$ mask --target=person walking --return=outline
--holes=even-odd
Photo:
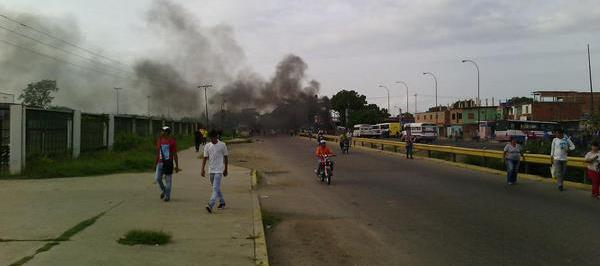
[[[206,208],[207,212],[212,214],[217,198],[219,199],[218,209],[224,209],[226,204],[221,189],[221,182],[223,177],[228,175],[228,150],[226,144],[218,139],[218,133],[214,130],[209,133],[210,143],[206,144],[204,148],[204,156],[202,164],[202,169],[201,173],[202,177],[206,176],[205,168],[208,161],[208,169],[212,186],[212,193],[207,205]]]
[[[407,134],[405,138],[406,144],[406,158],[409,159],[414,159],[413,154],[413,147],[415,139],[411,132],[410,128],[407,128],[406,133]]]
[[[574,150],[575,146],[571,140],[564,133],[563,129],[558,129],[552,142],[550,158],[551,160],[553,175],[557,180],[558,190],[563,191],[564,189],[563,184],[567,169],[568,155],[568,150]]]
[[[507,175],[507,185],[513,185],[517,183],[517,177],[519,170],[520,161],[524,156],[522,148],[520,144],[518,144],[516,138],[511,138],[510,142],[504,148],[503,159],[504,157],[506,167]]]
[[[209,133],[207,129],[202,129],[202,137],[203,135],[202,141],[202,145],[206,145],[209,137]]]
[[[155,178],[156,183],[158,184],[161,192],[160,198],[167,202],[171,200],[172,178],[173,172],[180,172],[176,144],[176,140],[171,135],[171,130],[168,126],[164,126],[161,130],[159,139],[157,141],[156,146],[157,154]],[[162,182],[164,177],[166,184]]]
[[[203,142],[203,135],[200,128],[194,132],[195,148],[196,152],[199,152],[200,147]]]
[[[600,188],[600,145],[597,141],[593,141],[591,145],[591,151],[586,154],[584,159],[588,163],[587,170],[587,177],[592,183],[592,198],[599,198]]]

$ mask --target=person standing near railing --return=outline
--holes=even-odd
[[[523,151],[521,145],[517,143],[516,138],[511,138],[511,141],[504,148],[503,159],[504,157],[506,167],[507,175],[507,185],[513,185],[517,183],[517,177],[521,158],[524,157]]]
[[[588,163],[587,172],[587,177],[592,183],[592,197],[597,199],[599,197],[600,189],[599,190],[600,184],[600,168],[599,170],[600,162],[600,145],[597,141],[593,141],[591,145],[591,151],[586,154],[584,159]]]
[[[410,128],[407,128],[406,133],[405,142],[406,140],[406,158],[409,159],[414,159],[413,154],[413,147],[415,139],[415,138],[411,133],[411,132]]]
[[[566,175],[567,168],[568,154],[568,150],[574,150],[575,146],[571,140],[564,133],[563,129],[557,129],[555,137],[552,142],[550,158],[552,166],[552,175],[557,178],[557,183],[559,191],[564,191],[563,182]]]

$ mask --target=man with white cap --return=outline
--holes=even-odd
[[[168,126],[164,126],[161,130],[159,138],[156,145],[157,149],[156,172],[155,176],[156,182],[159,186],[161,191],[160,198],[167,202],[171,200],[172,176],[174,171],[179,172],[176,141],[171,135],[171,130]],[[166,182],[166,185],[163,181],[163,175]]]

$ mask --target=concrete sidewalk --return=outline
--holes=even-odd
[[[201,162],[193,151],[189,150],[180,153],[181,172],[173,177],[173,189],[171,202],[164,202],[159,199],[159,190],[153,183],[153,173],[123,174],[106,176],[39,180],[0,180],[0,240],[0,265],[8,265],[28,256],[34,255],[38,249],[50,242],[46,240],[55,238],[81,222],[105,212],[95,223],[75,235],[68,241],[63,241],[49,250],[36,255],[25,265],[251,265],[260,264],[263,258],[255,258],[255,236],[264,237],[260,221],[256,216],[260,215],[255,194],[251,190],[250,170],[231,166],[229,176],[224,178],[223,191],[227,204],[227,209],[209,215],[204,208],[210,195],[210,186],[208,180],[200,176]],[[131,229],[161,230],[173,234],[172,243],[162,246],[127,246],[116,243],[119,238]]]

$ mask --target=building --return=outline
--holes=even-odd
[[[591,108],[591,92],[563,91],[533,91],[533,101],[508,107],[508,119],[519,120],[542,121],[568,121],[579,120],[590,114]],[[594,105],[595,112],[600,112],[600,92],[592,94],[599,104]]]
[[[415,113],[415,123],[427,123],[436,124],[438,129],[439,136],[446,136],[446,127],[450,122],[450,111],[448,107],[444,106],[434,107],[430,108],[427,112]]]

